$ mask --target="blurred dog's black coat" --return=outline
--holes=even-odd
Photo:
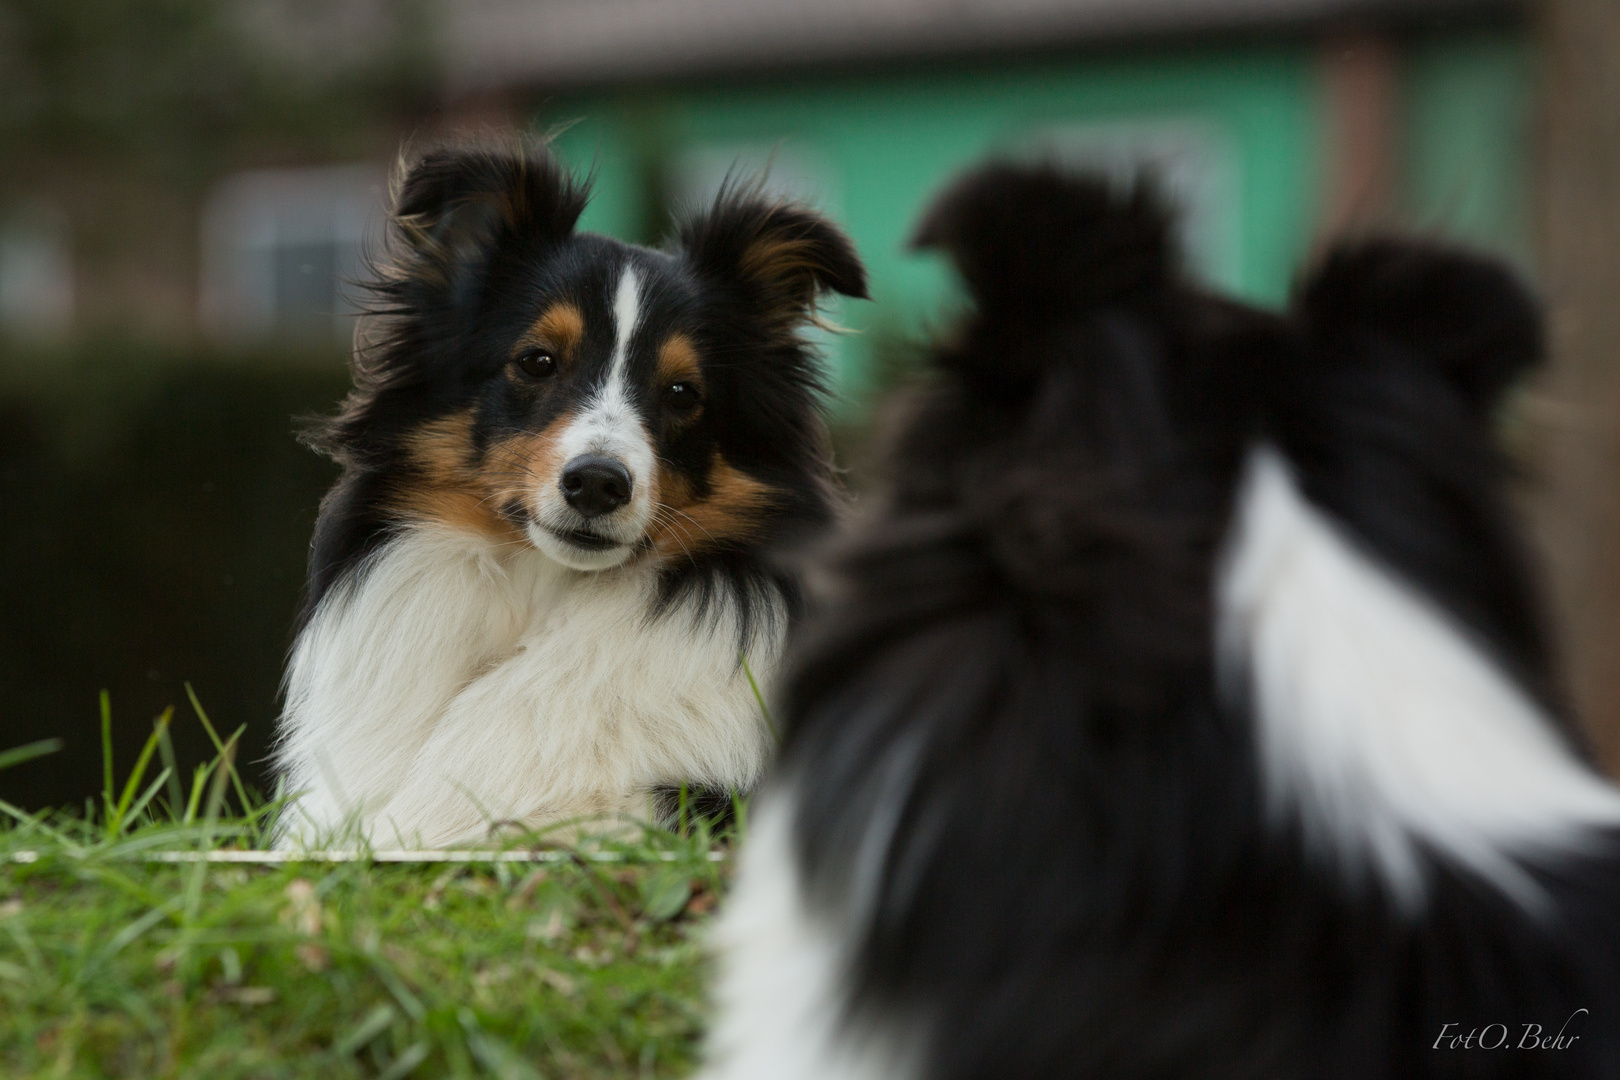
[[[1620,877],[1608,792],[1591,778],[1559,701],[1549,647],[1504,489],[1508,471],[1491,438],[1497,404],[1541,350],[1539,311],[1512,275],[1492,261],[1424,245],[1370,241],[1331,252],[1280,316],[1212,297],[1178,275],[1167,214],[1145,186],[1127,192],[1053,168],[992,165],[966,177],[933,207],[917,239],[950,255],[976,302],[960,333],[933,353],[939,377],[915,399],[889,459],[891,500],[849,537],[835,563],[836,598],[800,638],[784,702],[785,747],[769,812],[784,816],[790,868],[749,852],[733,922],[742,927],[768,873],[786,873],[811,930],[825,935],[844,1064],[827,1075],[929,1078],[1620,1076]],[[1507,845],[1504,866],[1482,873],[1423,838],[1450,835],[1444,798],[1420,804],[1414,874],[1388,874],[1316,846],[1300,815],[1273,806],[1250,668],[1223,664],[1221,595],[1256,448],[1266,448],[1357,557],[1405,589],[1540,717],[1552,765],[1591,787],[1593,811],[1548,842]],[[713,1068],[728,1078],[770,1052],[741,1030],[722,1017]],[[747,929],[732,929],[720,999],[730,1012],[747,992]],[[1473,793],[1458,804],[1489,819],[1493,795]],[[1444,790],[1446,760],[1414,764]],[[1561,1030],[1564,1048],[1527,1049]]]

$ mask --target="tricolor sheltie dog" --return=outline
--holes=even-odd
[[[1250,1077],[1620,1077],[1620,794],[1589,768],[1563,710],[1491,430],[1502,396],[1540,351],[1538,309],[1509,273],[1491,261],[1421,245],[1371,241],[1336,249],[1302,285],[1286,316],[1210,297],[1178,275],[1167,216],[1145,188],[1122,190],[1052,168],[995,164],[960,181],[927,215],[919,239],[953,259],[975,303],[959,334],[934,350],[935,382],[919,393],[891,452],[888,502],[839,549],[830,601],[795,640],[783,689],[780,769],[756,801],[736,889],[718,934],[723,954],[710,1080]]]
[[[378,332],[353,358],[354,389],[338,415],[317,427],[313,443],[343,465],[342,477],[323,502],[312,545],[306,614],[289,662],[278,756],[288,791],[301,793],[286,816],[282,843],[308,843],[355,827],[375,844],[441,845],[484,839],[495,822],[533,826],[586,816],[648,816],[656,792],[678,786],[747,792],[758,779],[773,743],[748,678],[769,679],[800,589],[766,553],[779,543],[828,523],[834,505],[818,361],[800,336],[824,290],[864,297],[865,273],[846,236],[814,213],[733,188],[682,226],[671,251],[650,250],[574,229],[588,195],[546,151],[474,148],[431,151],[404,170],[397,186],[389,246],[371,285]]]

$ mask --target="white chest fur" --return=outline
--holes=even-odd
[[[279,756],[291,791],[302,791],[282,843],[321,843],[354,826],[374,843],[433,846],[481,840],[496,820],[541,824],[589,815],[645,814],[649,788],[685,781],[745,789],[756,783],[770,749],[770,738],[739,660],[735,620],[700,618],[685,608],[654,616],[655,570],[637,565],[595,574],[566,569],[530,548],[504,549],[462,532],[417,527],[389,541],[358,578],[331,590],[298,640],[289,668]],[[755,636],[747,658],[757,676],[769,678],[780,648],[780,618],[775,629]]]

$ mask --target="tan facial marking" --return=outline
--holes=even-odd
[[[501,543],[523,542],[522,531],[500,511],[514,502],[530,506],[530,495],[540,487],[551,483],[560,462],[556,439],[571,417],[563,415],[539,433],[525,433],[491,442],[481,457],[475,453],[472,436],[472,414],[470,409],[427,423],[408,440],[409,453],[419,472],[396,498],[394,509],[403,519],[433,523],[482,535]]]
[[[408,439],[408,451],[419,472],[396,497],[394,511],[408,520],[429,522],[502,540],[510,539],[514,531],[487,499],[491,493],[483,482],[472,447],[472,411],[466,410],[428,422]]]
[[[483,473],[496,495],[495,505],[522,504],[532,512],[539,510],[533,501],[535,493],[552,487],[562,466],[561,435],[573,418],[573,413],[565,413],[539,432],[524,433],[493,441],[486,452]]]
[[[556,351],[561,359],[571,354],[583,337],[585,328],[584,318],[579,308],[571,302],[561,301],[547,308],[518,341],[513,351],[513,357],[529,349],[542,348]]]
[[[671,335],[663,342],[658,351],[656,372],[660,387],[677,382],[693,383],[702,389],[702,372],[696,347],[689,337],[679,332]]]
[[[653,548],[661,558],[683,558],[753,536],[776,494],[771,487],[734,468],[717,451],[711,462],[708,493],[700,498],[696,496],[691,484],[677,474],[667,474],[660,478],[658,508],[649,532]]]

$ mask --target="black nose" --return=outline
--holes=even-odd
[[[632,489],[632,479],[627,469],[618,460],[599,454],[586,454],[575,458],[566,465],[561,476],[560,486],[568,504],[585,517],[592,518],[613,512],[629,501]]]

